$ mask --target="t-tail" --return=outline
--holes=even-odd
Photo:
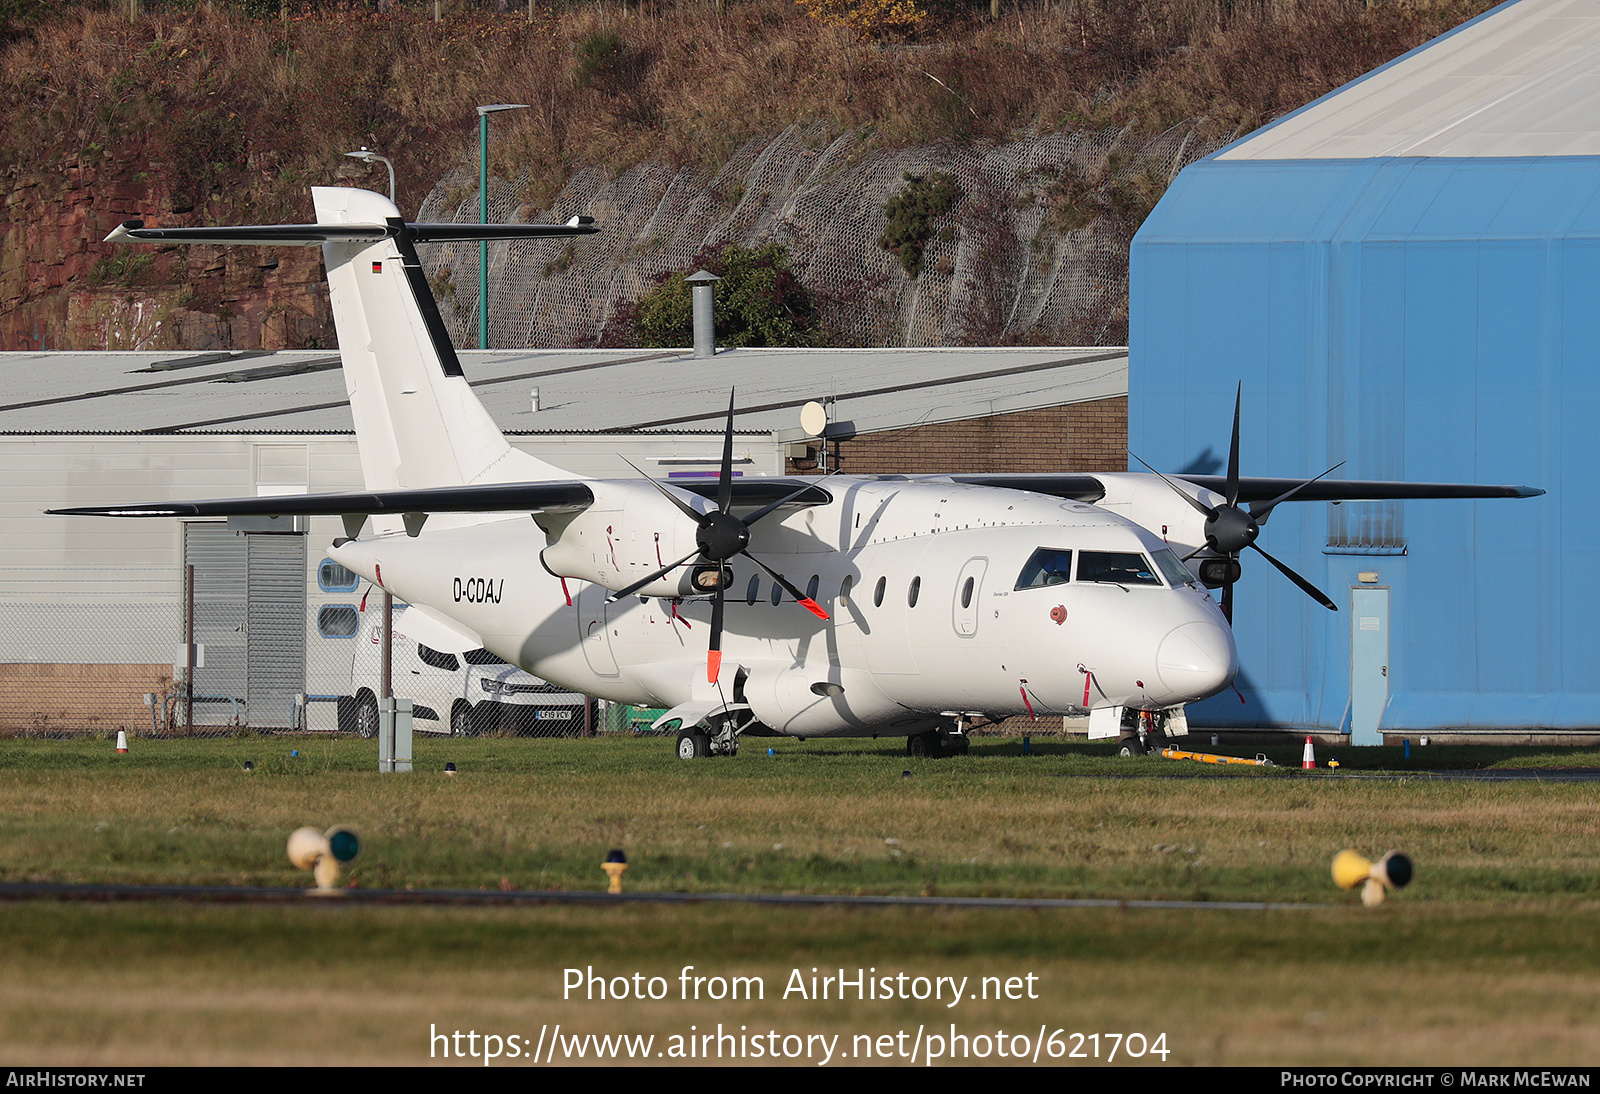
[[[589,217],[576,217],[560,226],[405,223],[392,201],[358,188],[313,188],[317,224],[148,229],[141,221],[127,221],[108,236],[106,241],[308,246],[321,244],[366,488],[373,491],[573,479],[571,473],[511,447],[468,385],[420,263],[415,245],[432,241],[490,240],[571,237],[598,231]]]

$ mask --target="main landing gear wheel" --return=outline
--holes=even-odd
[[[1132,736],[1125,736],[1119,739],[1117,749],[1117,755],[1124,757],[1142,756],[1147,754],[1145,746],[1136,734]]]
[[[908,736],[906,746],[907,755],[915,757],[942,758],[969,754],[970,740],[965,734],[954,733],[947,731],[932,730]]]
[[[708,757],[710,753],[710,739],[696,728],[686,728],[680,730],[677,736],[676,748],[678,759],[689,760]]]
[[[355,716],[356,734],[363,739],[372,739],[378,735],[378,706],[376,698],[371,693],[363,692],[358,698]]]

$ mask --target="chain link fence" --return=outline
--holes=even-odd
[[[193,690],[189,688],[183,603],[170,601],[133,604],[8,603],[0,606],[0,738],[114,738],[120,730],[131,738],[224,737],[255,733],[368,733],[356,712],[362,692],[382,690],[378,682],[353,677],[348,643],[330,657],[302,659],[310,668],[288,679],[277,669],[267,684],[251,679],[247,646],[218,641],[198,643]],[[531,737],[567,737],[598,733],[640,734],[662,711],[591,700],[538,681],[478,651],[459,657],[427,651],[433,658],[454,663],[414,697],[414,732]],[[470,717],[454,720],[439,694],[452,695],[469,706]],[[487,681],[499,694],[474,700]],[[396,637],[396,663],[408,655]],[[200,607],[197,622],[204,628],[207,613]]]

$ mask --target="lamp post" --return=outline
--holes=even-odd
[[[395,173],[392,161],[363,147],[358,151],[344,153],[348,157],[357,159],[369,165],[375,161],[383,163],[388,168],[389,182],[389,197],[392,203],[396,203]]]
[[[527,104],[503,104],[478,105],[480,145],[480,222],[488,223],[487,171],[488,151],[488,120],[490,113],[527,108]],[[487,241],[481,239],[478,243],[479,256],[478,313],[479,349],[487,349],[488,331],[488,314]]]

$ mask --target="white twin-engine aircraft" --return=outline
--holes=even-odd
[[[407,633],[445,651],[481,647],[574,692],[670,710],[656,725],[677,731],[678,756],[734,755],[741,735],[808,737],[906,736],[912,754],[964,753],[972,718],[1090,712],[1091,732],[1137,748],[1137,725],[1182,731],[1181,707],[1228,688],[1238,668],[1228,616],[1240,552],[1251,547],[1330,610],[1328,597],[1255,544],[1259,521],[1284,500],[1528,497],[1543,491],[1521,487],[1240,478],[1237,405],[1227,476],[1133,474],[979,475],[734,479],[731,400],[719,480],[688,489],[650,479],[583,479],[511,447],[468,387],[417,259],[417,242],[573,236],[597,231],[586,217],[560,225],[407,224],[382,196],[349,188],[315,188],[316,225],[158,229],[127,221],[107,241],[322,245],[366,488],[362,493],[88,507],[53,512],[126,516],[341,515],[345,530],[330,557],[410,604]],[[1223,589],[1219,606],[1201,585]]]

